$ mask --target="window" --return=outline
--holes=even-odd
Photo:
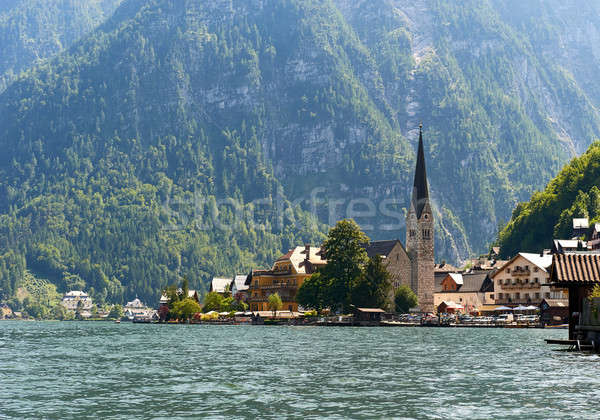
[[[499,286],[502,285],[502,279],[498,279],[498,282],[497,283]]]
[[[548,292],[546,292],[545,295],[546,298],[550,298],[550,293]]]
[[[529,300],[529,293],[525,293],[524,298],[524,299]]]
[[[529,266],[527,265],[525,265],[525,271],[529,271]]]
[[[525,279],[525,284],[528,284],[529,283],[529,279]]]
[[[424,239],[430,239],[430,230],[428,229],[423,229],[422,234]]]
[[[415,237],[416,235],[416,231],[413,229],[411,229],[410,232],[410,237]]]
[[[536,299],[540,299],[540,294],[538,291],[536,294],[535,292],[535,297]]]
[[[516,300],[520,299],[520,293],[518,292],[516,293],[515,294],[515,298]]]
[[[396,254],[396,260],[398,263],[399,259],[399,254]]]
[[[536,285],[539,281],[539,279],[538,278],[534,278],[534,283],[536,283]]]
[[[510,273],[510,268],[507,268],[506,271],[506,273]]]
[[[503,299],[503,293],[499,293],[498,296],[498,297],[500,300]],[[493,294],[492,297],[493,299]]]
[[[494,294],[492,294],[494,293],[490,294],[490,299],[494,299]]]

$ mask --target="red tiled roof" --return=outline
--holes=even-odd
[[[586,254],[568,253],[566,254],[555,254],[552,269],[552,282],[569,282],[596,283],[600,282],[600,254]]]

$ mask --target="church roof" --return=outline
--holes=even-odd
[[[373,241],[363,245],[366,251],[369,258],[376,256],[374,255],[379,255],[385,257],[387,257],[396,245],[401,242],[397,239],[395,240],[391,240]]]
[[[422,133],[422,125],[419,126],[419,140],[415,173],[412,198],[412,203],[419,219],[426,204],[429,199],[428,187],[426,169],[424,153]]]

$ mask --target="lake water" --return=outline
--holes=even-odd
[[[122,419],[153,418],[341,418],[496,419],[600,418],[600,357],[554,351],[542,342],[544,338],[566,338],[566,330],[402,328],[152,325],[81,322],[28,322],[0,321],[0,418],[109,418]]]

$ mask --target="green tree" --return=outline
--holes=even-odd
[[[327,265],[320,270],[323,282],[328,285],[324,303],[333,309],[349,310],[351,299],[351,292],[368,259],[364,246],[370,240],[361,230],[353,219],[345,219],[340,221],[330,230],[322,248],[327,260]]]
[[[388,309],[389,305],[389,295],[391,287],[389,280],[389,274],[382,262],[382,258],[378,255],[373,256],[375,257],[369,259],[364,271],[357,282],[352,291],[352,304],[358,307],[364,307]]]
[[[113,305],[108,315],[109,320],[110,319],[120,319],[124,316],[123,308],[120,304],[117,304]]]
[[[56,304],[52,309],[51,314],[52,318],[58,320],[62,320],[66,319],[67,315],[67,312],[65,308],[62,304]]]
[[[268,296],[268,299],[267,306],[273,313],[274,318],[276,316],[276,312],[282,308],[283,304],[281,298],[277,292]]]
[[[316,310],[319,314],[324,308],[329,285],[325,282],[323,277],[320,272],[317,272],[303,282],[298,291],[296,296],[296,300],[302,307]]]
[[[412,290],[409,286],[405,285],[401,285],[395,292],[395,297],[394,301],[395,305],[395,313],[405,313],[409,311],[409,309],[414,307],[418,305],[418,299],[416,294]]]
[[[205,313],[212,311],[220,312],[222,307],[224,306],[224,297],[220,294],[216,292],[210,292],[205,295],[202,311]]]
[[[179,301],[174,304],[172,312],[173,317],[177,319],[186,321],[192,318],[193,315],[200,312],[202,308],[194,299],[190,298],[186,298]]]

